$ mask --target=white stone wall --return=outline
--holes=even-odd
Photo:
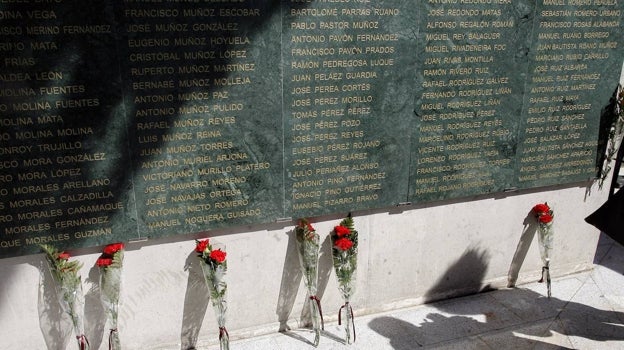
[[[551,275],[556,277],[591,268],[599,235],[598,231],[584,222],[584,218],[606,200],[606,190],[599,191],[595,185],[589,189],[582,187],[561,187],[403,207],[375,211],[354,213],[355,224],[360,236],[356,295],[352,302],[356,316],[419,304],[431,300],[473,292],[487,285],[496,288],[506,287],[512,261],[522,266],[518,271],[518,284],[539,279],[541,264],[531,209],[534,204],[547,201],[555,211],[555,244]],[[194,252],[194,239],[205,235],[187,235],[127,245],[123,278],[122,304],[119,329],[124,349],[184,349],[196,341],[198,347],[217,342],[218,333],[212,306],[206,304],[205,289]],[[226,245],[228,260],[229,309],[228,328],[232,340],[277,331],[282,327],[299,327],[306,294],[301,278],[292,232],[294,222],[267,226],[242,227],[208,233],[212,239]],[[63,342],[71,342],[67,348],[76,348],[68,319],[58,320],[59,310],[53,301],[45,302],[40,298],[53,296],[43,254],[0,260],[0,349],[46,349],[46,339],[54,349],[61,349]],[[100,252],[99,247],[72,252],[84,265],[82,272],[86,304],[86,329],[93,349],[107,349],[108,330],[104,328],[104,315],[99,304],[97,286],[98,269],[94,266]],[[335,320],[341,301],[331,263],[327,234],[343,218],[336,216],[312,219],[323,243],[319,292],[327,321]],[[518,247],[528,247],[523,263],[518,257]]]

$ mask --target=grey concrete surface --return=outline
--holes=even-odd
[[[594,270],[553,279],[551,299],[546,297],[546,285],[537,282],[512,288],[492,291],[380,314],[355,317],[356,341],[353,345],[345,345],[342,340],[344,329],[335,323],[327,323],[319,345],[316,349],[392,350],[426,349],[624,349],[624,248],[603,235],[597,247]],[[286,350],[315,349],[311,343],[313,335],[309,329],[300,329],[243,340],[232,341],[231,350]]]

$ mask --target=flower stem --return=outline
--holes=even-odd
[[[319,345],[320,341],[321,326],[321,322],[322,318],[320,308],[320,302],[316,296],[311,296],[309,301],[310,309],[312,320],[313,331],[315,332],[315,336],[313,344],[316,348]]]
[[[550,275],[549,266],[547,265],[542,268],[542,280],[546,279],[547,290],[547,294],[549,299],[551,296],[551,279]]]
[[[354,344],[356,337],[353,311],[349,301],[346,301],[344,305],[340,308],[339,313],[339,326],[342,322],[342,315],[343,309],[345,314],[345,344]],[[351,338],[351,332],[353,332],[353,338]]]

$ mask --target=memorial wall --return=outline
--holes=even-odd
[[[621,5],[615,0],[428,0],[423,2],[356,0],[328,1],[97,1],[2,1],[0,11],[0,258],[39,252],[38,243],[48,243],[67,248],[204,231],[212,229],[432,201],[584,181],[595,176],[600,115],[616,87],[622,63]]]

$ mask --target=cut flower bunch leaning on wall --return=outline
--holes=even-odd
[[[355,274],[357,267],[358,239],[358,233],[354,228],[354,223],[350,213],[338,226],[335,226],[331,234],[333,264],[338,282],[339,289],[344,301],[343,305],[339,311],[339,324],[341,324],[343,312],[345,316],[345,342],[348,344],[355,342],[356,337],[353,310],[350,302],[355,290]],[[350,336],[353,331],[353,337]]]
[[[219,341],[221,350],[229,350],[229,335],[225,326],[226,320],[227,303],[226,298],[227,284],[225,280],[227,269],[226,252],[221,249],[214,249],[208,238],[203,240],[197,240],[195,250],[198,254],[205,281],[209,290],[212,303],[216,315],[219,328]]]
[[[99,288],[100,286],[100,298],[102,305],[105,309],[110,328],[109,337],[109,350],[120,350],[121,348],[118,330],[118,324],[119,306],[124,249],[124,243],[115,243],[107,245],[103,250],[103,254],[96,260],[96,264],[100,269]]]
[[[83,293],[81,277],[79,273],[82,264],[76,261],[70,261],[70,255],[65,252],[60,252],[53,246],[44,244],[40,246],[46,255],[46,259],[51,273],[56,283],[55,287],[61,308],[70,316],[78,344],[80,350],[89,350],[89,343],[84,331],[84,307],[85,303]]]
[[[540,253],[543,264],[542,271],[542,278],[539,282],[546,280],[548,296],[551,297],[550,261],[553,247],[553,238],[554,234],[553,225],[554,213],[547,203],[535,205],[532,210],[535,215],[538,222],[538,240],[540,248]]]
[[[307,288],[308,294],[308,299],[312,320],[312,325],[315,336],[313,344],[318,347],[320,339],[320,333],[324,326],[323,318],[320,300],[317,295],[318,273],[318,266],[320,243],[320,239],[318,234],[312,225],[305,219],[300,219],[295,229],[295,235],[300,265],[303,275],[304,283]]]

